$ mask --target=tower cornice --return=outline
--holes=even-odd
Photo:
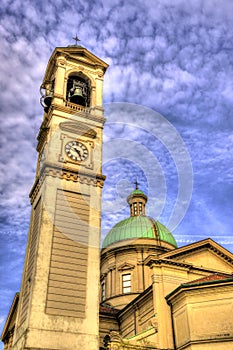
[[[106,176],[100,173],[94,174],[90,172],[86,171],[80,171],[82,170],[75,171],[67,166],[60,167],[56,165],[53,165],[44,163],[42,168],[40,177],[36,178],[35,182],[30,192],[29,197],[31,199],[31,203],[33,203],[36,197],[39,192],[42,185],[46,176],[54,177],[65,180],[70,181],[77,182],[82,184],[86,184],[103,188],[104,183]]]

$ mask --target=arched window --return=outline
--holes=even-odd
[[[135,203],[133,204],[134,212],[134,216],[137,216],[137,203]]]
[[[87,77],[81,72],[80,72],[76,74],[74,73],[68,77],[67,86],[67,90],[66,99],[71,102],[80,105],[88,107],[90,106],[90,102],[91,84],[90,79]]]
[[[142,215],[142,202],[139,202],[139,215]]]

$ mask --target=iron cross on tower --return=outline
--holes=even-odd
[[[73,37],[73,41],[74,39],[76,43],[75,44],[77,47],[77,43],[81,40],[77,37],[77,32],[75,37]]]

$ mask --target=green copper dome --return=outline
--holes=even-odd
[[[145,194],[143,193],[144,192],[138,189],[136,189],[132,191],[130,195],[134,195],[137,194],[135,195],[140,194],[145,196]]]
[[[147,200],[147,196],[140,190],[138,188],[138,184],[136,180],[136,189],[132,191],[128,197],[127,196],[127,201],[130,207],[130,217],[117,223],[110,231],[104,240],[102,247],[103,248],[115,243],[126,240],[139,239],[141,238],[146,239],[154,239],[156,243],[163,242],[168,243],[175,247],[177,247],[176,241],[170,231],[163,225],[159,222],[147,216],[146,217],[145,208]]]
[[[113,227],[105,238],[103,243],[102,248],[104,248],[114,243],[125,240],[131,239],[146,238],[158,240],[163,241],[169,243],[177,248],[177,244],[173,236],[169,230],[163,225],[159,222],[149,217],[145,216],[132,216],[128,218],[119,222]]]

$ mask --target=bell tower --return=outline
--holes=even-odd
[[[35,181],[30,194],[32,210],[26,255],[13,346],[13,350],[30,349],[36,350],[43,349],[67,349],[98,350],[98,318],[99,300],[98,296],[101,205],[101,195],[105,177],[102,174],[102,135],[105,119],[103,115],[102,98],[103,77],[108,65],[86,49],[77,45],[72,46],[56,48],[49,61],[41,88],[42,96],[41,100],[44,110],[43,121],[38,136],[38,162]]]

